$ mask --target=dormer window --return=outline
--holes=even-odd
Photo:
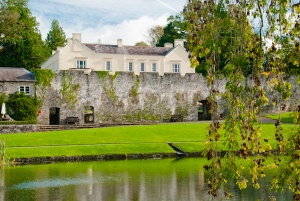
[[[76,68],[81,69],[87,68],[86,67],[86,61],[84,60],[77,60],[77,63]]]

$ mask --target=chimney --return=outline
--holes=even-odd
[[[175,47],[179,45],[182,45],[180,46],[184,47],[184,44],[183,39],[175,39],[174,41],[174,45]]]
[[[164,47],[169,48],[173,48],[173,44],[171,43],[164,43]]]
[[[118,39],[117,41],[117,45],[118,47],[122,47],[123,46],[122,43],[122,39]]]
[[[74,40],[78,40],[76,41],[81,42],[81,33],[73,33],[72,35],[72,39]]]

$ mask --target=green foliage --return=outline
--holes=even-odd
[[[18,23],[22,24],[22,27],[18,34],[21,37],[6,40],[1,44],[2,50],[0,53],[0,66],[23,67],[30,70],[32,69],[40,68],[41,63],[46,59],[47,55],[41,35],[38,29],[38,24],[36,20],[32,15],[31,11],[28,7],[28,0],[18,0],[20,1],[12,0],[6,0],[7,9],[10,11],[19,14]]]
[[[36,120],[21,121],[0,121],[0,125],[18,125],[33,124],[37,124],[37,120],[35,119]]]
[[[136,98],[138,95],[139,94],[138,91],[141,81],[142,83],[142,78],[139,78],[138,80],[137,76],[134,75],[134,83],[130,91],[129,96],[134,97],[132,98]]]
[[[2,103],[6,103],[7,99],[7,97],[5,93],[1,93],[0,96],[0,105],[2,105]]]
[[[187,37],[188,48],[191,54],[191,61],[193,68],[203,63],[205,67],[201,71],[207,71],[207,84],[210,88],[208,100],[211,105],[212,121],[209,130],[204,155],[211,161],[205,168],[209,174],[207,181],[209,188],[209,193],[216,197],[220,188],[225,188],[225,194],[230,195],[226,190],[225,184],[228,178],[234,178],[240,189],[246,188],[249,182],[255,188],[260,188],[259,179],[264,177],[266,157],[270,152],[271,147],[267,140],[262,138],[263,134],[261,128],[257,126],[257,117],[261,108],[268,103],[262,84],[261,75],[263,71],[263,67],[269,71],[268,83],[278,94],[277,104],[291,96],[291,86],[286,80],[285,75],[287,64],[284,60],[289,53],[290,47],[296,40],[298,33],[290,22],[299,21],[299,6],[291,7],[290,1],[263,1],[245,0],[232,2],[224,1],[209,1],[193,0],[188,3],[184,14],[187,21],[188,39]],[[290,142],[289,152],[283,152],[286,143],[281,125],[277,125],[275,136],[278,143],[278,152],[294,155],[298,149],[296,145],[298,137],[293,137]],[[288,169],[281,179],[282,183],[289,180],[288,175],[294,175],[297,179],[292,181],[289,187],[295,194],[295,199],[300,200],[298,185],[298,172],[290,165],[282,165]],[[226,101],[230,112],[224,123],[219,122],[215,116],[218,110],[218,102],[221,98]],[[227,81],[224,94],[220,94],[216,89],[218,83],[215,81],[225,76]],[[263,40],[264,36],[271,39],[273,43],[264,61]],[[227,152],[222,159],[219,144],[223,136],[227,150],[239,150],[237,155],[232,151]],[[248,167],[236,163],[236,158],[248,159],[250,153],[255,157]],[[253,177],[249,181],[241,174],[245,167]],[[255,19],[257,27],[251,27],[248,19]],[[251,31],[256,30],[257,36]],[[251,74],[250,80],[246,78]]]
[[[0,139],[0,168],[5,162],[5,140],[4,139]]]
[[[40,104],[39,100],[23,93],[15,92],[17,93],[11,94],[9,96],[7,102],[7,112],[14,120],[21,121],[35,121],[37,116],[37,112]]]
[[[117,77],[119,73],[117,72],[116,71],[114,75],[110,75],[108,71],[96,71],[97,74],[102,85],[104,90],[108,96],[108,98],[113,102],[111,103],[115,104],[118,98],[115,91],[114,85],[114,81]]]
[[[78,92],[80,85],[78,84],[74,84],[73,81],[73,77],[69,75],[67,77],[66,75],[66,71],[63,72],[62,81],[62,86],[60,90],[60,91],[62,95],[63,100],[68,104],[68,106],[70,109],[74,109],[75,106],[78,101]]]
[[[49,55],[51,55],[53,50],[57,50],[57,47],[64,47],[66,43],[66,36],[63,30],[59,25],[59,24],[58,20],[54,19],[51,24],[51,28],[47,35],[47,37],[45,41],[45,44],[48,50]]]
[[[20,21],[20,14],[9,7],[10,6],[9,1],[2,1],[4,0],[0,1],[0,32],[1,38],[0,36],[0,41],[1,47],[4,42],[9,41],[15,41],[21,39],[20,31],[24,28],[24,25],[22,21]]]
[[[52,70],[48,69],[34,69],[33,72],[35,76],[36,80],[36,84],[43,87],[44,88],[51,86],[51,82],[55,76],[55,74]]]
[[[175,39],[186,39],[186,23],[187,23],[184,19],[182,14],[179,14],[175,16],[170,16],[168,19],[168,24],[164,27],[162,36],[159,39],[156,45],[156,46],[160,47],[164,47],[164,44],[167,43],[171,43],[173,44]]]

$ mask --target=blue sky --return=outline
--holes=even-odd
[[[51,26],[52,19],[57,19],[65,32],[67,37],[71,37],[72,33],[82,33],[82,41],[88,43],[95,43],[100,39],[102,44],[116,44],[118,38],[123,39],[123,45],[133,45],[139,41],[143,41],[147,42],[147,29],[156,25],[166,25],[166,21],[169,16],[181,11],[187,0],[46,0],[29,0],[29,7],[39,23],[39,27],[44,39]]]

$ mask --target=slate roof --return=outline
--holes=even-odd
[[[164,56],[174,49],[175,48],[161,47],[150,47],[132,46],[128,46],[118,47],[117,45],[113,45],[93,44],[88,44],[84,43],[84,45],[96,53],[118,54],[133,55],[139,55],[158,56]]]
[[[36,82],[35,77],[33,73],[29,71],[24,68],[8,67],[0,67],[0,82],[4,82],[2,81],[9,82]]]

